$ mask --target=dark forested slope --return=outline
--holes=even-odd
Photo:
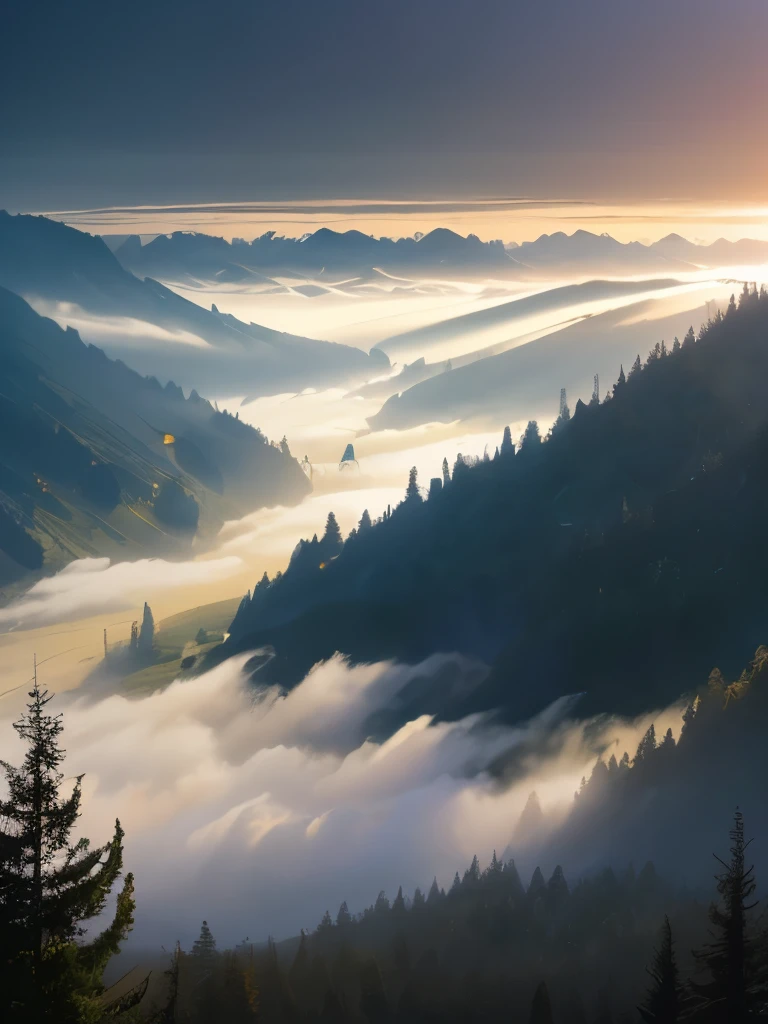
[[[20,297],[0,288],[0,582],[10,582],[30,570],[53,568],[74,557],[97,554],[128,558],[182,547],[198,529],[211,531],[223,520],[271,503],[295,504],[309,491],[309,482],[287,450],[271,445],[259,431],[216,409],[193,391],[188,398],[171,382],[165,388],[81,341],[78,334],[37,315]]]
[[[768,358],[768,295],[745,292],[739,304],[669,352],[660,345],[624,379],[623,371],[611,398],[600,405],[581,405],[542,442],[533,424],[519,450],[470,468],[459,460],[448,486],[433,488],[426,503],[415,492],[380,523],[360,528],[343,546],[332,530],[321,541],[300,544],[286,573],[245,601],[218,656],[271,643],[277,655],[263,670],[267,678],[290,686],[316,662],[338,650],[358,660],[392,657],[414,660],[436,650],[459,650],[493,663],[491,675],[471,706],[503,706],[511,716],[525,715],[563,693],[585,692],[585,708],[638,711],[675,697],[714,662],[730,670],[764,637],[768,605],[766,514],[768,510],[768,417],[764,397]]]

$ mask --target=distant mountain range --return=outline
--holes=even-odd
[[[510,266],[511,262],[501,241],[483,242],[476,236],[463,237],[450,230],[439,228],[420,238],[374,238],[354,229],[340,233],[325,227],[300,238],[287,238],[270,231],[250,242],[235,238],[230,244],[223,239],[199,233],[175,232],[169,236],[160,235],[144,245],[133,235],[114,251],[124,267],[138,274],[151,274],[165,280],[220,280],[282,287],[272,276],[299,274],[305,276],[356,274],[378,268],[405,270],[472,267],[479,272]]]
[[[500,240],[484,242],[472,234],[465,237],[442,227],[417,238],[376,238],[352,229],[342,233],[323,228],[299,238],[287,238],[270,231],[249,242],[238,238],[231,242],[205,234],[179,231],[156,237],[143,246],[138,236],[128,237],[114,251],[123,266],[135,273],[172,281],[218,281],[282,290],[286,283],[274,279],[294,275],[331,280],[347,274],[370,274],[374,267],[395,273],[491,274],[524,279],[550,272],[580,269],[590,273],[650,273],[679,272],[704,267],[768,262],[768,242],[745,239],[734,243],[721,239],[708,246],[694,244],[674,234],[648,246],[638,242],[621,243],[607,234],[598,235],[580,229],[569,236],[561,231],[520,245],[504,245]]]
[[[259,431],[216,409],[194,391],[186,399],[180,387],[144,377],[81,341],[78,334],[38,315],[22,298],[0,287],[0,586],[55,569],[74,558],[98,555],[121,559],[186,550],[193,535],[213,533],[223,521],[265,505],[298,503],[310,489],[309,481],[287,450],[271,445]],[[72,287],[94,288],[95,279],[83,282],[74,270]],[[65,282],[67,273],[54,261],[51,276]]]
[[[163,359],[163,352],[154,353],[155,361],[147,365],[152,372],[179,380],[178,368],[182,363],[183,384],[205,382],[208,390],[227,380],[237,379],[238,386],[252,396],[367,379],[388,367],[388,357],[378,351],[371,356],[354,347],[285,334],[253,323],[247,324],[216,309],[205,310],[151,279],[140,280],[121,266],[103,240],[43,217],[12,216],[0,210],[0,284],[33,303],[69,304],[98,317],[124,318],[174,332],[185,332],[205,342],[196,349],[186,345],[185,360],[180,362],[177,349],[172,359]]]

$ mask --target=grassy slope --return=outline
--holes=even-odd
[[[153,692],[168,685],[183,672],[180,664],[185,656],[206,654],[218,645],[219,641],[198,645],[195,641],[196,634],[201,628],[210,634],[226,634],[241,598],[233,598],[186,610],[158,622],[155,634],[155,646],[159,655],[156,663],[123,678],[123,687],[134,694]]]

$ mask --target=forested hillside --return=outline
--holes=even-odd
[[[413,661],[437,650],[457,650],[480,657],[494,667],[485,685],[470,698],[471,707],[503,707],[512,718],[530,713],[562,694],[584,692],[583,709],[639,712],[675,698],[714,663],[735,672],[745,649],[755,649],[764,633],[768,609],[765,518],[768,507],[768,421],[764,397],[768,358],[768,294],[745,288],[738,304],[683,340],[657,344],[647,358],[622,371],[606,400],[566,410],[545,439],[531,422],[517,451],[506,437],[496,457],[472,466],[459,456],[430,483],[429,498],[412,478],[404,502],[375,522],[365,513],[355,533],[343,543],[333,518],[322,538],[299,544],[286,572],[270,583],[266,578],[244,603],[218,656],[272,644],[277,656],[262,669],[265,678],[288,686],[298,681],[314,663],[339,651],[358,661],[394,657]]]
[[[156,379],[144,377],[83,342],[76,331],[64,329],[39,315],[16,294],[0,290],[0,585],[25,577],[25,573],[56,569],[73,558],[94,555],[130,558],[185,548],[196,532],[214,532],[223,520],[272,503],[297,504],[311,487],[286,445],[271,444],[261,432],[213,406],[194,390],[187,396],[171,381],[163,388]]]

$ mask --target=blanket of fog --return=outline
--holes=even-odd
[[[486,668],[443,652],[421,665],[348,666],[337,658],[317,667],[289,695],[253,690],[243,657],[139,700],[77,687],[101,656],[104,627],[112,640],[124,639],[146,599],[156,618],[246,592],[262,575],[284,569],[298,539],[321,533],[330,510],[346,536],[367,507],[374,518],[402,498],[411,466],[417,466],[421,486],[439,473],[443,457],[492,455],[506,423],[517,440],[529,418],[539,418],[544,433],[557,414],[560,387],[567,386],[569,403],[589,398],[596,372],[606,388],[637,354],[701,321],[734,290],[737,271],[721,269],[660,284],[653,279],[552,297],[572,281],[550,281],[536,303],[514,307],[523,292],[497,283],[412,281],[407,290],[380,282],[370,294],[265,294],[232,287],[188,289],[190,299],[272,327],[368,348],[377,344],[392,358],[392,375],[351,390],[342,386],[252,398],[238,374],[196,379],[211,366],[211,352],[194,336],[148,329],[139,322],[83,316],[76,322],[84,336],[143,372],[173,373],[276,439],[286,434],[294,456],[311,462],[313,493],[297,506],[266,508],[225,524],[216,537],[194,547],[185,560],[112,563],[107,559],[81,559],[20,595],[0,612],[0,639],[7,676],[0,708],[0,750],[13,763],[23,755],[10,723],[19,713],[34,651],[44,683],[59,692],[54,708],[64,711],[67,778],[85,772],[82,831],[96,843],[106,840],[118,815],[126,831],[126,867],[135,873],[138,906],[134,945],[189,944],[206,916],[221,944],[297,933],[346,900],[353,912],[373,903],[378,892],[449,884],[477,852],[484,867],[494,850],[516,856],[525,877],[541,855],[545,872],[553,869],[552,854],[518,822],[532,791],[537,791],[550,827],[561,821],[600,752],[633,752],[650,720],[579,722],[577,697],[558,703],[530,723],[501,728],[491,716],[444,721],[427,683],[444,674],[457,688],[476,686]],[[615,838],[564,866],[570,879],[612,860],[624,866],[635,855]],[[658,730],[679,729],[681,708],[673,707],[653,716]],[[420,715],[387,732],[407,694]],[[347,442],[354,442],[358,466],[340,471],[339,460]],[[709,878],[708,844],[695,863],[695,881]],[[401,412],[379,415],[387,399],[402,391]],[[70,324],[75,310],[49,306],[45,311]],[[662,826],[635,848],[652,851]]]
[[[115,694],[102,699],[71,694],[53,705],[64,712],[67,777],[85,772],[81,831],[95,842],[105,840],[117,815],[126,830],[126,866],[136,874],[138,908],[134,944],[189,942],[205,916],[223,942],[288,935],[316,925],[327,907],[335,911],[344,898],[357,910],[371,903],[381,887],[392,893],[430,885],[433,875],[446,887],[476,852],[484,863],[509,845],[524,862],[528,836],[517,826],[532,789],[554,822],[566,811],[581,777],[607,743],[634,745],[648,723],[569,724],[575,701],[563,700],[518,729],[495,725],[491,717],[474,716],[453,722],[437,722],[428,711],[378,741],[370,738],[376,714],[396,706],[406,690],[428,685],[433,674],[450,668],[456,686],[473,686],[483,675],[482,667],[448,655],[437,655],[418,666],[389,664],[349,667],[337,658],[318,666],[287,697],[274,690],[256,691],[245,681],[244,658],[234,659],[209,673],[136,701]],[[7,717],[0,722],[0,747],[13,763],[23,753]],[[501,761],[508,765],[503,784],[490,768]],[[679,723],[679,708],[662,715],[664,723]]]

